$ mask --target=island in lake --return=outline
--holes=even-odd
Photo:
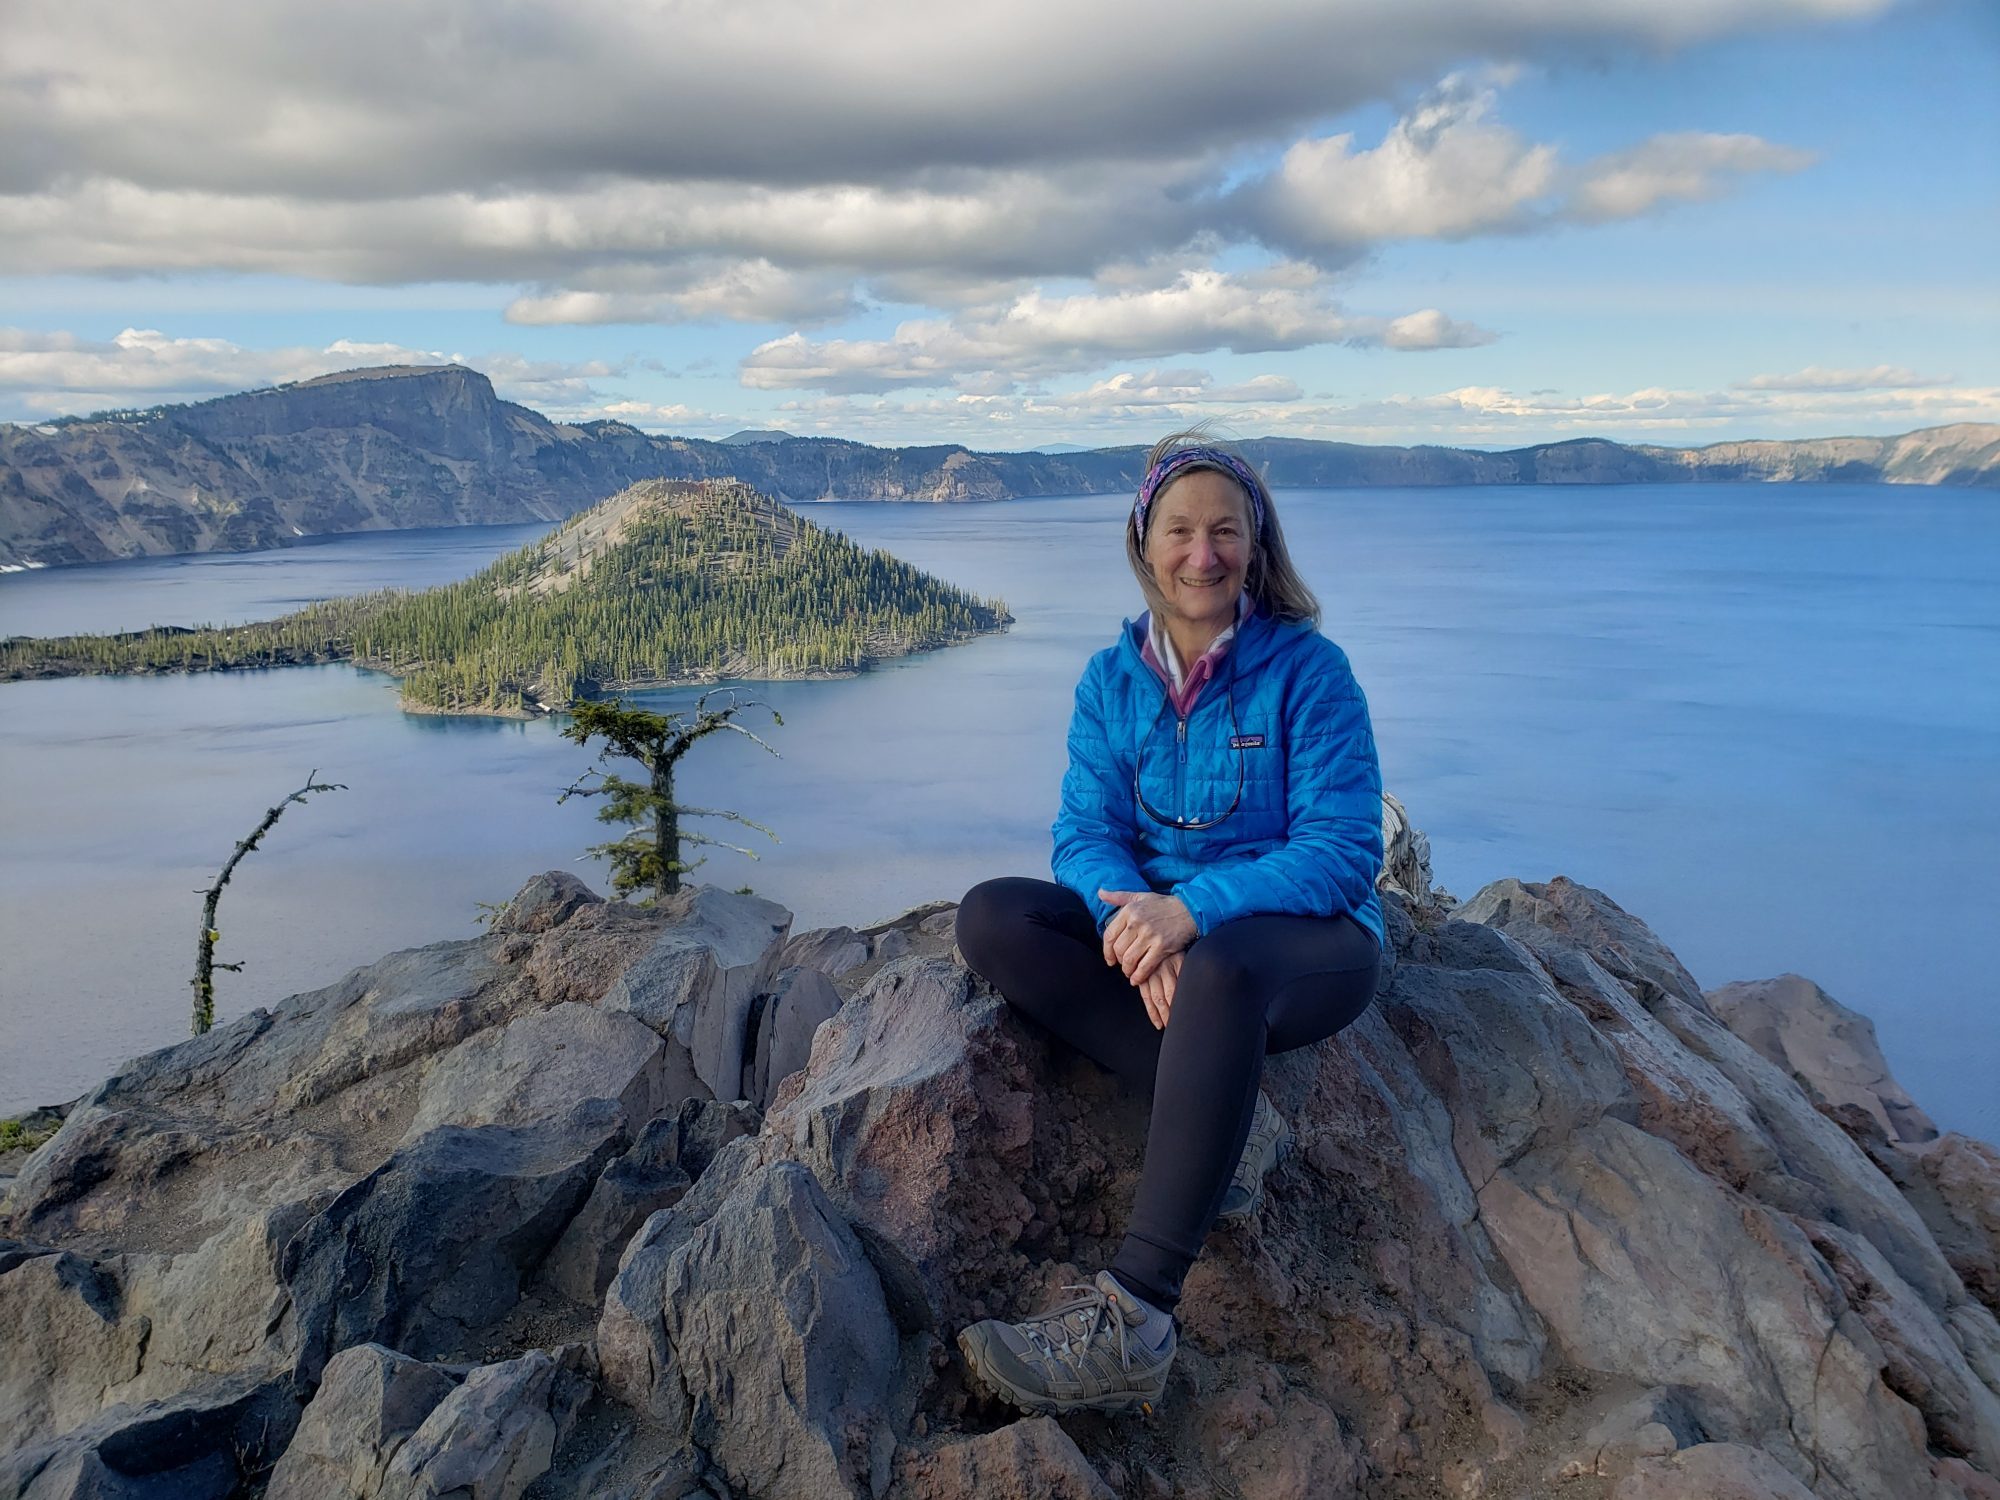
[[[1001,600],[982,600],[878,550],[865,549],[735,480],[652,481],[635,484],[467,579],[419,592],[383,591],[315,603],[275,620],[224,628],[161,627],[125,634],[0,640],[0,681],[75,675],[210,671],[346,661],[400,677],[406,710],[527,717],[607,692],[745,677],[767,679],[848,675],[877,660],[926,650],[1002,629],[1012,621]]]

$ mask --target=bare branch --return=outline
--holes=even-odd
[[[778,751],[755,733],[743,727],[732,722],[724,722],[715,727],[726,729],[744,736],[764,748],[775,757],[781,755]]]
[[[242,963],[218,963],[213,953],[220,934],[216,926],[218,904],[223,888],[228,884],[239,861],[256,849],[290,804],[303,803],[309,794],[348,789],[344,784],[318,783],[316,767],[308,776],[307,782],[268,810],[256,828],[236,846],[213,885],[206,890],[195,977],[191,982],[196,991],[192,1027],[193,1034],[202,1034],[212,1028],[214,1015],[213,973],[217,968],[240,973]]]
[[[608,790],[606,786],[587,787],[582,784],[592,776],[603,778],[606,774],[599,768],[592,768],[579,775],[575,781],[558,796],[559,805],[573,796],[585,797],[599,795]]]
[[[711,816],[727,819],[765,834],[775,842],[781,842],[778,835],[768,827],[733,811],[696,808],[677,806],[676,811],[683,816]]]
[[[683,844],[711,847],[719,847],[731,850],[754,860],[758,860],[758,855],[750,849],[697,833],[683,831],[680,835],[680,839]],[[692,867],[683,865],[683,869]]]

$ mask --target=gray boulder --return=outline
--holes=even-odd
[[[214,1412],[230,1370],[253,1391],[321,1382],[271,1492],[612,1497],[1011,1493],[1332,1497],[1511,1494],[1551,1469],[1595,1496],[1794,1495],[1823,1500],[1992,1500],[2000,1437],[2000,1325],[1990,1311],[2000,1239],[2000,1156],[1960,1137],[1899,1144],[1861,1102],[1819,1096],[1724,1025],[1646,925],[1584,886],[1503,882],[1467,904],[1477,923],[1386,893],[1395,959],[1373,1005],[1337,1039],[1269,1060],[1263,1085],[1299,1141],[1252,1222],[1211,1233],[1188,1278],[1168,1423],[1019,1423],[966,1387],[948,1352],[957,1325],[1032,1311],[1115,1255],[1139,1175],[1148,1101],[1028,1027],[946,953],[951,909],[939,904],[867,930],[872,956],[840,979],[855,995],[832,1015],[823,971],[771,981],[784,923],[750,912],[733,946],[716,935],[740,903],[696,892],[660,914],[585,899],[554,879],[518,902],[521,930],[391,960],[180,1055],[132,1065],[37,1158],[0,1243],[0,1408],[13,1494],[160,1494],[255,1489],[255,1475],[208,1437],[175,1447],[173,1422],[241,1435]],[[595,1338],[604,1394],[578,1415],[593,1370],[584,1354],[501,1356],[570,1337],[603,1287]],[[729,1091],[770,1092],[768,1116],[710,1101],[698,1054]],[[166,1456],[133,1457],[132,1421]]]
[[[1261,1236],[1291,1259],[1308,1244],[1327,1247],[1345,1277],[1375,1290],[1370,1299],[1330,1298],[1318,1334],[1305,1335],[1347,1354],[1330,1375],[1370,1409],[1399,1413],[1384,1447],[1401,1450],[1404,1426],[1471,1408],[1503,1422],[1490,1382],[1527,1388],[1542,1372],[1548,1338],[1489,1236],[1454,1142],[1462,1128],[1398,1033],[1399,991],[1393,986],[1334,1045],[1281,1056],[1266,1063],[1265,1089],[1306,1143],[1291,1233]],[[1298,1337],[1297,1292],[1275,1281],[1269,1308],[1249,1306],[1231,1290],[1244,1271],[1230,1241],[1211,1239],[1217,1253],[1196,1263],[1190,1291],[1226,1301],[1198,1305],[1183,1318],[1216,1346],[1277,1351]],[[1462,1346],[1468,1356],[1430,1361],[1395,1357],[1393,1350],[1420,1337],[1423,1344]],[[1282,1211],[1289,1184],[1280,1172],[1267,1189]]]
[[[220,1500],[241,1493],[287,1443],[300,1417],[288,1383],[238,1374],[164,1401],[114,1406],[60,1437],[20,1447],[0,1457],[0,1500]]]
[[[572,873],[558,870],[546,872],[531,878],[497,915],[492,925],[493,932],[506,934],[538,934],[560,925],[583,906],[600,903],[603,899]]]
[[[1899,1148],[1886,1142],[1870,1143],[1870,1157],[1903,1193],[1969,1290],[1990,1310],[2000,1315],[2000,1153],[1992,1145],[1949,1131],[1937,1141],[1914,1148]]]
[[[924,1279],[929,1317],[960,1316],[1035,1214],[1021,1184],[1032,1174],[1033,1098],[1025,1057],[1003,1001],[973,994],[967,970],[943,960],[910,958],[890,963],[818,1033],[810,1068],[780,1088],[766,1119],[766,1137],[810,1166],[848,1216],[886,1240]]]
[[[1667,1456],[1702,1441],[1701,1430],[1678,1395],[1667,1387],[1656,1387],[1613,1407],[1588,1428],[1578,1449],[1555,1469],[1552,1477],[1561,1483],[1589,1476],[1612,1480],[1623,1479],[1642,1460]]]
[[[391,1459],[455,1387],[453,1378],[434,1367],[373,1343],[345,1349],[328,1361],[319,1387],[302,1415],[297,1431],[272,1471],[264,1500],[372,1500],[381,1494]]]
[[[685,892],[663,909],[671,922],[650,949],[627,968],[600,1002],[606,1010],[630,1013],[683,1050],[691,1060],[693,1072],[713,1098],[736,1098],[741,1084],[750,1017],[756,995],[768,991],[792,916],[783,907],[763,899],[701,886]]]
[[[12,1446],[47,1439],[88,1421],[138,1377],[151,1333],[150,1319],[124,1316],[122,1288],[115,1274],[80,1256],[65,1252],[28,1258],[0,1276],[0,1388],[0,1429]]]
[[[755,1041],[745,1069],[742,1095],[760,1108],[767,1107],[777,1084],[806,1065],[816,1029],[840,1010],[842,999],[828,975],[814,968],[791,968],[781,971],[756,1014]]]
[[[598,1303],[615,1274],[626,1246],[650,1215],[677,1204],[725,1143],[754,1132],[760,1119],[747,1104],[688,1098],[676,1114],[649,1122],[631,1147],[605,1170],[549,1257],[542,1275],[551,1287],[574,1302]]]
[[[78,1236],[125,1250],[179,1253],[259,1212],[337,1192],[381,1163],[410,1125],[412,1105],[433,1062],[476,1034],[548,1006],[595,1003],[629,960],[651,945],[663,918],[620,903],[583,902],[538,908],[549,918],[568,905],[566,919],[537,933],[499,933],[391,954],[321,990],[296,995],[180,1044],[131,1061],[72,1108],[55,1137],[26,1161],[0,1209],[0,1235],[61,1245]]]
[[[675,1059],[656,1032],[631,1017],[576,1003],[566,1003],[520,1016],[468,1038],[436,1060],[425,1076],[406,1138],[413,1139],[441,1125],[524,1125],[561,1115],[580,1100],[603,1099],[615,1102],[629,1121],[641,1122],[700,1089],[682,1055]]]
[[[1673,1144],[1693,1163],[1736,1189],[1768,1189],[1787,1180],[1782,1155],[1755,1108],[1715,1065],[1691,1051],[1592,956],[1580,949],[1545,942],[1528,960],[1543,972],[1548,983],[1583,1015],[1615,1053],[1637,1104],[1637,1124]],[[1448,923],[1445,930],[1489,931],[1463,923]]]
[[[980,1500],[1000,1496],[1036,1497],[1040,1500],[1115,1500],[1115,1492],[1052,1417],[1037,1417],[1014,1422],[991,1432],[940,1445],[928,1452],[912,1451],[898,1454],[894,1500]]]
[[[557,1351],[531,1350],[516,1359],[472,1369],[463,1382],[441,1400],[390,1459],[380,1493],[383,1500],[516,1500],[548,1470],[591,1390],[591,1367],[587,1350],[572,1345]]]
[[[2000,1475],[2000,1394],[1990,1382],[2000,1375],[2000,1326],[1983,1307],[1961,1307],[1955,1320],[1942,1319],[1902,1280],[1868,1239],[1833,1225],[1806,1220],[1801,1226],[1836,1278],[1849,1306],[1873,1336],[1885,1355],[1882,1377],[1887,1386],[1922,1413],[1930,1444],[1943,1452],[1971,1460],[1989,1473]]]
[[[423,1359],[461,1352],[513,1309],[524,1281],[558,1239],[600,1172],[628,1143],[623,1111],[610,1100],[590,1100],[560,1119],[529,1126],[439,1127],[397,1151],[385,1164],[344,1192],[306,1225],[285,1251],[283,1272],[299,1328],[298,1373],[314,1382],[332,1354],[355,1343],[378,1342]]]
[[[834,979],[870,960],[870,942],[849,925],[830,928],[815,929],[793,936],[782,949],[778,963],[781,969],[795,967],[814,969]]]
[[[512,972],[494,957],[494,939],[474,939],[393,954],[323,990],[293,997],[273,1011],[255,1011],[197,1038],[134,1060],[80,1101],[58,1133],[23,1168],[0,1215],[6,1231],[24,1238],[57,1239],[81,1234],[114,1239],[125,1249],[180,1250],[254,1212],[344,1187],[358,1174],[341,1162],[343,1141],[361,1141],[406,1110],[416,1071],[427,1059],[502,1018],[522,1002]]]
[[[1757,1448],[1735,1443],[1703,1443],[1667,1456],[1641,1459],[1612,1492],[1612,1500],[1819,1500],[1815,1493],[1774,1458]]]
[[[1604,1118],[1513,1163],[1480,1190],[1480,1213],[1528,1299],[1577,1365],[1683,1391],[1696,1420],[1707,1434],[1780,1453],[1803,1478],[1823,1472],[1834,1493],[1860,1500],[1908,1500],[1931,1492],[1911,1481],[1929,1470],[1921,1423],[1880,1378],[1887,1362],[1881,1347],[1829,1278],[1805,1236],[1787,1220],[1725,1192],[1666,1143],[1616,1119]]]
[[[1698,984],[1674,955],[1643,922],[1627,913],[1602,893],[1560,876],[1542,885],[1507,878],[1489,884],[1452,914],[1459,920],[1483,924],[1519,936],[1540,930],[1589,953],[1650,1010],[1661,997],[1671,995],[1704,1012],[1707,1006]]]
[[[65,1251],[26,1258],[0,1279],[0,1425],[17,1443],[52,1436],[88,1420],[106,1406],[164,1400],[238,1370],[273,1372],[286,1363],[282,1325],[287,1303],[275,1266],[282,1246],[304,1218],[303,1209],[288,1209],[252,1216],[180,1256],[136,1253],[93,1259]]]
[[[1500,1169],[1529,1151],[1560,1141],[1609,1113],[1637,1114],[1616,1055],[1586,1022],[1537,975],[1495,968],[1456,969],[1410,966],[1398,970],[1385,1016],[1454,1117],[1454,1145],[1462,1168],[1476,1192]]]
[[[1732,983],[1707,993],[1709,1005],[1726,1026],[1793,1079],[1816,1105],[1837,1118],[1846,1107],[1860,1110],[1892,1141],[1920,1142],[1937,1139],[1938,1129],[1891,1075],[1870,1020],[1840,1004],[1810,980],[1794,973],[1767,980]]]
[[[688,1401],[688,1433],[740,1490],[769,1500],[822,1500],[831,1495],[880,1495],[886,1487],[894,1442],[888,1405],[896,1374],[897,1340],[879,1280],[860,1243],[807,1169],[783,1161],[750,1173],[666,1264],[661,1297],[666,1338]]]
[[[1561,879],[1540,886],[1505,880],[1483,889],[1457,915],[1490,922],[1554,965],[1562,949],[1580,949],[1627,989],[1684,1051],[1709,1064],[1741,1099],[1741,1106],[1710,1085],[1709,1097],[1723,1104],[1726,1115],[1755,1117],[1756,1129],[1745,1148],[1759,1151],[1766,1142],[1783,1170],[1750,1178],[1743,1186],[1777,1210],[1850,1225],[1869,1237],[1902,1275],[1940,1314],[1964,1298],[1963,1287],[1911,1206],[1842,1129],[1814,1107],[1793,1081],[1718,1021],[1684,969],[1643,922],[1625,912],[1601,892]]]
[[[741,1136],[720,1150],[689,1191],[670,1207],[652,1213],[626,1245],[616,1271],[604,1294],[596,1339],[603,1384],[619,1401],[657,1422],[684,1430],[688,1420],[686,1391],[676,1373],[674,1353],[668,1340],[664,1299],[667,1267],[697,1229],[711,1218],[736,1187],[761,1164],[758,1141]]]

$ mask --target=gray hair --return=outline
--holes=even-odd
[[[1244,587],[1257,607],[1280,621],[1306,621],[1317,627],[1321,614],[1320,604],[1294,566],[1283,535],[1273,497],[1261,473],[1247,461],[1235,445],[1216,439],[1198,427],[1168,435],[1152,447],[1144,467],[1148,471],[1178,449],[1197,446],[1236,457],[1258,488],[1256,497],[1245,496],[1245,529],[1250,529],[1256,504],[1261,503],[1265,525],[1255,534]],[[1145,557],[1136,512],[1128,516],[1125,532],[1126,552],[1129,564],[1150,609],[1158,616],[1166,605]],[[1242,478],[1225,465],[1196,459],[1166,481],[1162,494],[1187,473],[1204,470],[1220,473],[1241,491]]]

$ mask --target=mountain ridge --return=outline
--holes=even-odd
[[[195,403],[33,425],[0,424],[0,570],[55,566],[145,555],[267,549],[308,537],[364,530],[561,520],[642,479],[737,478],[788,505],[830,499],[943,503],[1130,491],[1139,479],[1146,450],[1138,445],[1055,454],[978,452],[953,443],[883,449],[845,439],[741,434],[719,441],[649,434],[620,421],[563,424],[498,396],[486,376],[463,365],[363,368]],[[1956,424],[1887,437],[1736,441],[1685,450],[1584,438],[1494,452],[1429,445],[1398,447],[1267,436],[1241,444],[1277,487],[1395,486],[1735,481],[1916,483],[2000,489],[2000,425]]]

